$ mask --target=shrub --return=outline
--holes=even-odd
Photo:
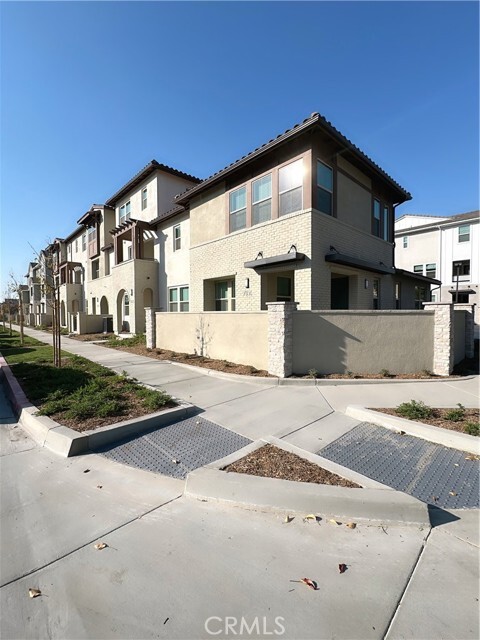
[[[308,370],[308,377],[311,378],[317,378],[318,376],[318,371],[314,368],[312,368]]]
[[[471,422],[467,422],[464,428],[465,432],[470,435],[475,436],[480,436],[480,425],[479,423]]]
[[[396,412],[402,416],[412,420],[417,419],[427,418],[431,417],[433,413],[432,409],[421,401],[418,402],[414,400],[400,404],[396,409]]]
[[[381,369],[380,374],[383,377],[391,377],[391,375],[388,369]]]
[[[465,416],[466,411],[464,406],[462,404],[458,403],[456,409],[452,409],[445,414],[445,418],[450,421],[457,422],[462,420]]]

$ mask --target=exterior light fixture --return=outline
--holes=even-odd
[[[250,284],[248,276],[245,280],[245,288],[248,289],[249,289]]]
[[[292,251],[296,252],[297,250],[297,248],[295,244],[294,245],[293,243],[288,251],[289,255]]]

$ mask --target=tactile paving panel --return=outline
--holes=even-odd
[[[194,416],[139,436],[130,438],[119,443],[96,449],[95,451],[113,460],[132,466],[177,478],[185,478],[189,472],[234,452],[250,443],[249,439],[198,416]]]
[[[443,508],[479,508],[479,461],[472,458],[470,454],[435,444],[412,436],[404,435],[367,423],[363,423],[316,453],[320,455],[375,480],[411,495],[424,502]]]

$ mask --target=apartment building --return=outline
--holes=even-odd
[[[38,260],[29,263],[27,273],[25,277],[27,281],[26,286],[22,293],[22,297],[24,304],[24,308],[27,312],[24,318],[25,324],[29,326],[47,326],[51,324],[52,318],[52,310],[51,297],[48,285],[48,281],[51,276],[51,269],[47,253],[43,250],[39,253]]]
[[[268,301],[297,301],[300,309],[414,309],[416,289],[437,282],[429,276],[396,269],[394,251],[394,208],[411,198],[410,194],[320,115],[314,113],[302,123],[294,127],[175,198],[175,203],[189,210],[190,230],[190,284],[188,292],[190,311],[257,311],[265,308]],[[170,310],[181,311],[181,306]]]
[[[480,239],[479,210],[446,217],[408,214],[400,217],[395,224],[396,264],[417,274],[439,279],[442,284],[430,286],[430,294],[435,301],[475,304],[476,334],[478,338],[480,320],[478,311],[480,275]]]
[[[244,312],[264,310],[270,301],[296,301],[302,309],[415,309],[428,295],[431,285],[440,285],[433,274],[398,267],[395,262],[394,225],[395,208],[412,196],[317,112],[307,119],[203,181],[153,160],[103,204],[95,204],[78,219],[76,229],[65,239],[58,238],[49,246],[60,303],[61,326],[73,332],[84,333],[112,330],[120,334],[145,332],[145,306],[169,312],[229,311]]]

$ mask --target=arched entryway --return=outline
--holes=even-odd
[[[109,307],[107,298],[104,295],[101,299],[100,304],[100,314],[103,315],[108,315],[109,313]]]
[[[123,331],[128,332],[130,331],[130,306],[131,306],[129,293],[123,289],[118,292],[117,298],[117,331],[119,332]]]

